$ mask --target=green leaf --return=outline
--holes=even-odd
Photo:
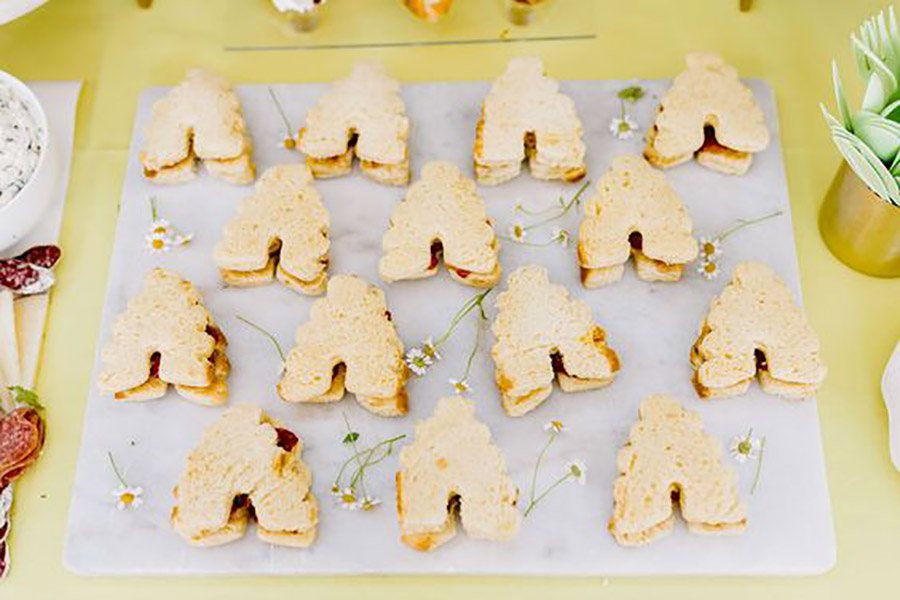
[[[633,85],[622,89],[618,92],[617,97],[622,100],[628,101],[633,103],[643,98],[646,94],[646,90],[642,87],[638,85]]]
[[[15,386],[8,386],[8,390],[13,393],[13,400],[15,404],[27,406],[36,410],[44,410],[43,406],[40,402],[37,393],[32,390],[17,385]]]
[[[351,444],[356,442],[360,438],[359,433],[350,431],[343,439],[343,444]]]
[[[885,118],[895,122],[900,122],[900,99],[895,100],[889,104],[882,110],[880,114]]]
[[[836,102],[841,119],[844,125],[848,130],[852,131],[851,113],[846,100],[838,68],[836,61],[833,61],[832,67],[833,75],[833,83]]]
[[[874,152],[882,162],[891,162],[900,150],[900,124],[891,121],[878,114],[863,111],[853,115],[853,133]]]
[[[868,80],[867,86],[861,109],[879,113],[884,107],[898,86],[897,78],[889,67],[867,46],[855,35],[851,35],[852,44],[857,53],[863,55],[869,67],[868,71],[864,75]]]

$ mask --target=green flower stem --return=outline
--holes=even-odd
[[[541,501],[557,487],[565,482],[574,476],[572,472],[569,472],[559,478],[538,496],[532,500],[530,502],[524,513],[524,517],[527,517],[537,505]]]
[[[760,452],[759,457],[757,463],[757,467],[750,493],[752,495],[754,494],[757,488],[759,481],[761,473],[761,469],[763,460],[766,441],[765,435],[760,442]]]
[[[126,481],[120,471],[116,463],[111,451],[107,451],[108,459],[112,469],[118,480],[123,487],[130,487]]]
[[[491,292],[493,288],[491,288],[470,298],[456,314],[453,318],[447,330],[443,335],[433,342],[433,346],[437,348],[449,339],[455,329],[465,316],[475,308],[479,308],[484,316],[482,305],[487,295]]]
[[[351,482],[351,488],[354,488],[358,478],[359,480],[360,487],[364,496],[368,496],[364,479],[364,468],[360,455],[356,441],[352,435],[350,439],[350,444],[354,454],[351,460],[355,459],[358,466],[356,473],[360,477],[354,476]],[[353,431],[345,414],[342,413],[343,418],[349,435],[354,432]]]
[[[520,245],[532,247],[546,247],[557,243],[561,238],[563,234],[561,233],[543,242],[529,242],[516,240],[508,236],[502,235],[496,236],[504,240],[512,242]]]
[[[280,356],[282,363],[286,363],[286,356],[280,344],[275,336],[260,326],[237,314],[236,318],[265,335],[272,343]]]
[[[765,221],[783,214],[782,209],[757,218],[751,219],[739,219],[736,225],[733,226],[716,236],[716,240],[723,241],[729,236],[737,232],[746,227]]]
[[[158,211],[156,203],[156,199],[155,196],[150,196],[149,201],[151,209],[151,215],[154,222],[158,220]]]
[[[543,458],[550,447],[556,439],[558,432],[552,431],[548,440],[542,449],[537,458],[533,474],[529,498],[529,508],[526,512],[526,516],[530,509],[535,503],[536,483],[538,474]]]
[[[555,215],[523,227],[523,230],[527,231],[546,224],[561,218],[574,206],[580,203],[581,196],[589,186],[591,182],[590,180],[586,180],[574,195],[568,202],[563,204],[558,214]]]
[[[287,137],[292,138],[294,134],[293,129],[283,109],[272,88],[268,86],[268,92],[276,107],[278,112],[280,115],[285,127]]]

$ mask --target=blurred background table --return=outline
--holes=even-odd
[[[315,598],[469,597],[699,599],[790,597],[796,599],[896,596],[900,530],[900,477],[888,459],[886,415],[878,387],[880,374],[900,333],[900,280],[870,279],[850,271],[828,253],[816,229],[817,210],[839,163],[817,104],[832,97],[829,60],[835,56],[846,74],[853,68],[847,34],[884,4],[875,0],[756,0],[749,12],[740,13],[737,2],[702,0],[556,0],[572,12],[547,24],[515,29],[504,22],[500,0],[458,0],[446,21],[433,26],[413,19],[396,0],[331,0],[318,30],[304,36],[291,33],[264,0],[156,0],[151,10],[140,10],[134,0],[53,0],[33,13],[0,29],[0,67],[26,80],[83,79],[85,84],[78,116],[72,177],[61,242],[65,252],[54,294],[38,389],[48,408],[50,428],[44,457],[17,487],[17,505],[12,537],[13,565],[10,579],[0,584],[0,598],[129,599],[172,597],[269,598],[299,595]],[[442,577],[105,579],[76,577],[63,569],[61,556],[83,412],[95,350],[112,237],[138,93],[147,86],[175,84],[189,66],[207,65],[236,82],[332,81],[358,59],[378,58],[402,81],[491,79],[498,74],[511,56],[528,53],[540,55],[555,78],[653,78],[673,76],[682,69],[684,53],[699,49],[718,51],[745,76],[764,77],[776,88],[806,308],[821,339],[831,373],[819,399],[838,545],[838,565],[823,577],[787,579],[532,579]],[[854,95],[859,93],[855,77],[844,77]]]

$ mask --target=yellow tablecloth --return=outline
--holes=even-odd
[[[263,0],[156,0],[151,11],[139,10],[133,0],[51,0],[44,8],[0,29],[0,67],[26,79],[83,79],[86,84],[79,111],[73,170],[61,242],[66,255],[58,274],[38,388],[48,408],[50,430],[43,458],[19,485],[12,540],[12,576],[0,585],[0,598],[129,599],[171,597],[259,598],[270,597],[460,598],[488,596],[530,598],[570,597],[659,598],[798,598],[897,597],[900,550],[900,476],[889,464],[885,414],[878,386],[881,371],[900,332],[900,282],[861,277],[838,263],[824,247],[816,228],[817,208],[839,163],[816,103],[831,99],[830,59],[837,56],[852,94],[859,93],[848,44],[848,33],[883,3],[876,0],[757,0],[751,13],[738,13],[738,0],[557,0],[583,12],[548,33],[597,34],[593,39],[487,44],[250,52],[226,51],[224,47],[262,44],[333,44],[501,37],[500,0],[458,0],[451,19],[435,27],[411,19],[396,0],[331,0],[322,28],[309,37],[287,34]],[[488,79],[496,75],[511,56],[528,52],[543,56],[550,72],[560,78],[668,77],[681,70],[683,53],[697,49],[718,50],[745,75],[768,78],[777,93],[805,301],[809,315],[822,340],[831,375],[819,398],[828,471],[838,539],[838,562],[833,571],[822,577],[791,579],[528,579],[444,577],[284,578],[81,578],[64,571],[61,558],[69,502],[121,186],[138,92],[149,85],[175,83],[189,66],[207,65],[236,81],[273,82],[328,81],[360,58],[379,58],[402,80]],[[511,30],[511,37],[531,35],[531,30]]]

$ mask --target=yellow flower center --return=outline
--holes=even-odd
[[[713,255],[716,251],[716,248],[714,244],[710,242],[706,242],[703,246],[702,251],[704,255],[709,256]]]
[[[134,494],[130,492],[123,492],[119,497],[120,502],[127,506],[129,506],[134,502],[135,498]]]
[[[341,497],[342,502],[346,504],[352,504],[356,499],[354,495],[352,494],[343,494]]]
[[[704,266],[704,268],[705,272],[710,273],[714,273],[717,271],[717,267],[716,263],[710,262]]]
[[[290,137],[286,137],[283,142],[284,148],[290,150],[292,150],[296,148],[296,142],[294,138]]]
[[[164,248],[165,246],[165,241],[162,239],[153,239],[152,242],[152,247],[155,249],[160,250]]]

